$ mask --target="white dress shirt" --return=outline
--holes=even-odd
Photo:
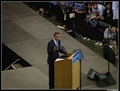
[[[112,49],[114,48],[110,45],[108,46]]]
[[[105,8],[103,5],[99,4],[98,3],[97,9],[94,9],[92,6],[92,11],[94,12],[98,12],[98,13],[101,17],[103,14],[103,12]]]

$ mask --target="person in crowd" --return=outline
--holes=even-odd
[[[84,2],[76,2],[74,3],[75,17],[75,29],[76,33],[75,33],[77,36],[82,38],[85,37],[85,22],[86,14]]]
[[[57,6],[57,15],[59,24],[57,26],[58,28],[65,29],[66,27],[66,14],[67,10],[66,5],[64,1],[60,1]]]
[[[74,27],[74,21],[75,15],[73,5],[75,4],[72,2],[66,2],[67,11],[66,14],[66,28],[68,28],[68,29],[67,33],[71,32],[75,32],[73,31]]]
[[[118,29],[116,27],[112,26],[107,28],[106,28],[104,32],[104,39],[109,39],[110,38],[114,40],[114,44],[118,44]]]
[[[61,24],[61,26],[65,27],[64,24],[65,26],[66,17],[65,13],[66,15],[66,6],[64,1],[60,1],[58,7],[58,13],[59,21]]]
[[[108,39],[112,39],[113,41],[113,45],[112,45],[114,49],[115,54],[117,55],[118,53],[118,28],[117,28],[113,26],[106,28],[104,32],[104,44],[106,44],[106,42]]]
[[[58,9],[57,11],[58,6],[57,8],[58,2],[54,1],[56,2],[52,1],[50,3],[50,9],[51,13],[55,16],[56,20],[58,20]]]
[[[117,1],[112,1],[112,5],[113,13],[113,26],[116,26],[118,29],[118,23],[119,11],[119,2]]]
[[[92,3],[88,2],[86,8],[86,14],[88,17],[86,18],[90,18],[93,12],[92,11]]]
[[[113,25],[112,21],[113,23],[113,10],[111,5],[112,4],[108,2],[107,4],[106,2],[106,7],[104,11],[103,12],[103,18],[101,19],[105,20],[103,21],[111,25]]]
[[[118,15],[119,9],[119,2],[117,1],[112,1],[112,5],[113,13],[113,20],[117,20],[116,19],[118,20],[118,17],[119,13]]]
[[[103,13],[105,9],[105,5],[99,2],[100,3],[96,2],[92,2],[92,9],[93,13],[92,14],[91,19],[95,19],[97,23],[98,26],[99,24],[99,28],[100,27],[103,28],[101,27],[106,27],[110,25],[110,24],[105,23],[104,20]]]
[[[93,2],[92,5],[92,9],[93,13],[92,18],[96,19],[94,20],[100,21],[102,17],[104,9],[105,9],[105,7],[97,2]],[[95,45],[102,46],[103,46],[102,39],[103,41],[103,34],[104,28],[103,28],[97,23],[95,28],[93,29],[94,31],[94,40],[96,41],[95,44]]]
[[[53,16],[51,12],[52,11],[47,10],[44,8],[38,8],[40,9],[36,12],[45,18],[52,17]]]
[[[103,52],[103,57],[108,61],[115,65],[116,65],[117,57],[115,54],[115,53],[112,46],[113,42],[113,40],[112,39],[108,39],[107,42],[107,43],[108,44],[104,45]]]
[[[61,47],[61,43],[60,38],[59,40],[60,34],[57,32],[55,32],[52,40],[49,41],[47,45],[47,49],[48,57],[47,62],[49,66],[49,89],[54,89],[54,63],[57,58],[59,58],[59,52],[65,54],[67,54],[67,51],[63,48],[65,47]]]
[[[64,25],[64,15],[63,11],[65,7],[65,3],[61,1],[62,2],[58,2],[54,1],[56,2],[52,1],[51,0],[50,6],[51,4],[51,11],[55,16],[56,20],[60,23],[61,27]]]
[[[97,16],[99,16],[95,18],[101,18],[101,17],[103,14],[103,12],[105,8],[102,4],[99,4],[98,2],[94,2],[93,1],[92,6],[93,15]]]
[[[47,18],[47,16],[45,10],[43,8],[39,8],[39,11],[38,9],[37,13],[46,18]]]
[[[87,39],[88,41],[92,39],[93,39],[94,33],[92,29],[92,27],[89,23],[88,21],[91,17],[93,12],[92,11],[92,3],[88,2],[86,4],[86,30],[85,28],[86,32],[85,30],[86,34],[86,37],[82,38],[85,40]]]

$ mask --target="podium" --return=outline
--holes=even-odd
[[[69,53],[69,56],[66,58],[59,58],[55,60],[54,65],[54,88],[57,89],[78,89],[76,88],[80,87],[80,65],[79,55],[79,51],[75,53]]]

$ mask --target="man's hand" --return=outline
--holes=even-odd
[[[58,47],[54,46],[54,49],[52,50],[57,51],[60,49]]]
[[[68,57],[72,55],[74,53],[67,53],[66,51],[66,54]]]

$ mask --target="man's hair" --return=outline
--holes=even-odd
[[[109,37],[106,41],[107,44],[109,45],[112,40],[112,42],[114,41],[110,38]]]
[[[55,37],[58,33],[59,36],[60,33],[59,32],[55,32],[54,35]]]

